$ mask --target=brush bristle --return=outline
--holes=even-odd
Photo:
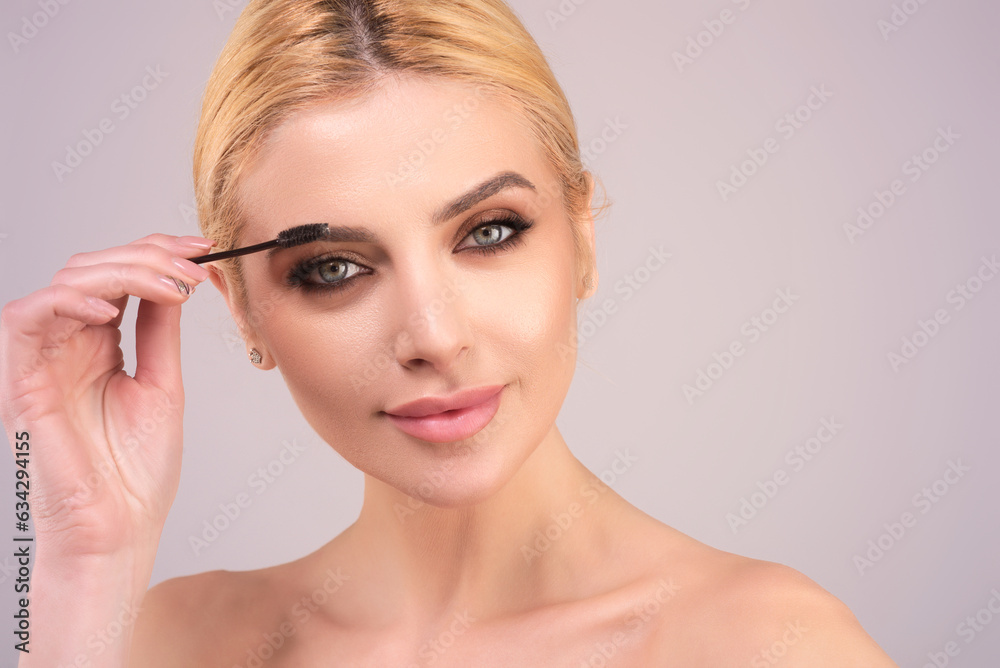
[[[278,234],[277,239],[278,245],[284,248],[289,248],[304,244],[310,243],[325,238],[329,232],[328,224],[322,223],[320,224],[307,224],[288,229]]]

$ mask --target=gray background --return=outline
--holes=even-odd
[[[1000,280],[991,281],[960,311],[948,299],[949,290],[975,275],[982,258],[1000,252],[996,196],[1000,5],[982,0],[896,4],[919,9],[891,34],[879,30],[895,9],[889,0],[802,2],[519,0],[512,3],[543,47],[573,105],[591,166],[602,178],[614,206],[597,227],[601,288],[584,313],[579,369],[558,423],[575,453],[595,472],[608,471],[622,449],[638,461],[609,479],[617,491],[651,515],[715,547],[798,568],[847,603],[878,642],[903,666],[922,666],[950,640],[961,649],[951,666],[994,666],[1000,653],[1000,618],[966,641],[956,626],[985,607],[1000,584],[996,400],[1000,386]],[[38,1],[5,0],[0,13],[3,90],[0,249],[0,302],[44,286],[72,253],[118,245],[155,231],[195,235],[190,157],[204,84],[243,2],[198,0],[146,3],[100,0],[70,2],[47,18]],[[253,370],[218,293],[206,285],[183,310],[183,363],[187,395],[185,458],[180,488],[160,545],[153,581],[213,569],[251,569],[297,558],[324,543],[354,520],[361,501],[361,476],[315,436],[298,413],[278,374]],[[887,356],[940,308],[951,318],[913,360],[894,371]],[[725,202],[716,185],[770,137],[781,147]],[[907,189],[874,225],[851,242],[844,228],[897,178]],[[115,127],[72,173],[58,179],[51,165],[107,117]],[[681,391],[735,340],[747,350],[693,403]],[[789,289],[799,301],[752,344],[740,327],[771,304],[778,289]],[[782,469],[789,476],[751,521],[734,532],[725,518]],[[242,492],[253,501],[207,548],[196,553],[189,541]],[[844,427],[798,472],[784,458],[832,416]],[[689,65],[678,69],[673,56],[727,8],[734,20]],[[862,574],[854,561],[908,510],[918,521]],[[906,162],[932,145],[939,127],[961,136],[915,183],[904,171]],[[141,83],[147,67],[160,68],[166,78],[123,120],[112,103]],[[258,494],[250,479],[292,440],[305,451]],[[970,468],[925,514],[913,498],[942,477],[952,460]],[[805,102],[815,85],[832,94],[790,138],[775,125]],[[0,563],[2,605],[13,606],[10,557]],[[673,255],[661,270],[643,274],[651,245]],[[3,456],[0,479],[13,512],[13,465]],[[630,276],[646,283],[628,299],[614,288]],[[33,22],[43,26],[15,49],[9,38]],[[616,313],[599,318],[604,300],[613,299]]]

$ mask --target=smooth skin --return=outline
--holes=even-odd
[[[162,582],[143,596],[165,515],[176,490],[181,445],[179,412],[164,411],[164,427],[122,455],[115,475],[104,477],[95,502],[74,504],[37,529],[49,555],[35,587],[89,596],[98,621],[48,605],[43,642],[60,647],[59,660],[69,664],[80,639],[123,605],[142,606],[128,638],[129,663],[120,645],[90,658],[101,666],[711,666],[894,666],[841,602],[791,568],[718,551],[670,528],[628,504],[575,459],[554,424],[575,370],[574,342],[577,299],[589,296],[571,232],[553,170],[514,109],[466,85],[394,75],[363,99],[320,104],[294,115],[278,128],[241,185],[249,218],[242,243],[258,243],[294,225],[315,222],[369,230],[371,240],[325,243],[244,258],[248,306],[217,271],[212,276],[251,346],[263,353],[263,369],[278,368],[312,428],[365,475],[364,503],[357,522],[316,552],[289,564],[248,572],[216,571]],[[72,451],[115,452],[129,421],[162,398],[181,406],[177,306],[185,297],[160,289],[157,277],[194,252],[177,239],[160,237],[76,259],[72,285],[40,291],[4,310],[3,341],[20,340],[21,354],[5,358],[5,370],[69,321],[75,330],[60,356],[42,366],[69,365],[63,372],[39,371],[37,398],[24,396],[4,413],[5,425],[26,424],[60,452],[38,452],[40,497],[57,499],[89,473],[86,458],[70,471],[51,465]],[[430,443],[409,437],[387,420],[384,410],[415,399],[493,383],[505,386],[498,414],[477,436],[458,443]],[[141,296],[139,366],[134,379],[123,376],[115,318],[95,312],[84,295],[111,299],[120,308],[123,293]],[[297,263],[331,253],[345,261],[308,274],[307,281],[350,280],[337,292],[309,291],[287,277]],[[510,213],[534,222],[517,243],[487,255],[473,249],[510,236],[511,228],[481,226]],[[511,173],[499,190],[465,208],[477,186]],[[136,278],[117,291],[100,292],[123,263]],[[432,137],[435,147],[405,169],[400,166]],[[91,558],[80,564],[66,546],[84,547]],[[593,245],[593,222],[586,220],[583,237]],[[55,635],[55,622],[65,623],[71,633]],[[776,646],[784,657],[761,654]]]
[[[205,253],[213,243],[200,238],[153,235],[126,246],[73,256],[48,287],[5,305],[0,318],[0,410],[12,447],[16,432],[30,434],[30,500],[38,544],[30,582],[31,637],[30,653],[22,655],[19,666],[47,667],[72,664],[88,647],[87,640],[137,611],[149,582],[159,535],[177,489],[181,458],[183,395],[180,371],[180,305],[188,298],[168,276],[176,277],[194,286],[208,277],[208,272],[184,259]],[[141,298],[136,323],[136,370],[132,378],[125,374],[120,339],[121,316],[129,295]],[[127,624],[122,641],[106,647],[94,659],[94,666],[126,666],[129,639],[135,624]],[[148,417],[155,416],[155,428],[148,428]]]

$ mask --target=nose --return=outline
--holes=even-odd
[[[413,269],[400,279],[398,291],[398,325],[395,348],[396,361],[405,368],[416,370],[426,367],[441,371],[448,371],[471,348],[472,338],[467,309],[466,285],[457,277],[448,275],[439,268],[423,268],[419,270]]]

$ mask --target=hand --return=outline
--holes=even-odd
[[[0,318],[0,414],[13,446],[17,432],[30,433],[30,502],[40,551],[46,550],[49,563],[74,557],[105,556],[138,545],[155,553],[155,546],[178,485],[182,447],[183,392],[180,369],[180,305],[189,298],[185,288],[192,288],[210,275],[207,270],[184,259],[206,253],[214,242],[196,237],[176,237],[156,234],[121,247],[76,255],[56,274],[50,286],[6,305]],[[133,378],[125,373],[119,328],[129,294],[140,298],[135,328],[137,366]]]

